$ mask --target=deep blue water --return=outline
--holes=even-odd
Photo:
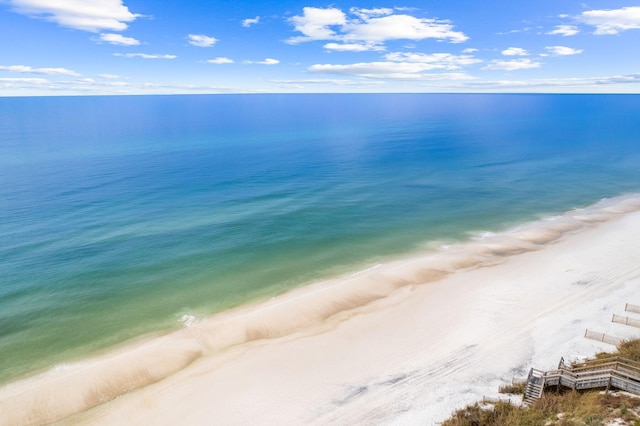
[[[375,259],[403,255],[436,240],[465,240],[473,232],[495,230],[596,202],[600,198],[640,191],[640,95],[474,95],[374,94],[370,95],[251,95],[0,98],[0,382],[84,355],[141,334],[176,327],[182,314],[204,316],[326,276],[364,267]]]

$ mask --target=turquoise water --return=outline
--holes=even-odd
[[[401,95],[272,95],[0,98],[0,383],[53,366],[146,333],[180,327],[182,315],[204,316],[328,276],[364,268],[378,261],[416,251],[435,241],[463,241],[480,231],[493,231],[594,203],[601,198],[640,191],[640,95]]]

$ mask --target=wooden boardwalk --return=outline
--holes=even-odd
[[[570,365],[565,363],[562,358],[557,369],[545,372],[531,368],[527,381],[523,397],[523,403],[529,404],[540,398],[547,387],[563,387],[577,390],[594,389],[599,388],[608,390],[613,388],[640,395],[640,363],[621,357],[614,357],[600,360],[589,360],[582,363]]]

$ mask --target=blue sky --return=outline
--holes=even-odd
[[[0,53],[0,96],[181,93],[437,92],[539,92],[640,93],[640,3],[613,0],[584,2],[564,0],[519,1],[515,0],[398,1],[372,0],[327,3],[307,1],[265,1],[67,0],[0,0],[0,35],[4,43]]]

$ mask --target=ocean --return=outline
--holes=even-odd
[[[463,242],[596,203],[604,198],[640,193],[640,95],[368,94],[274,95],[221,95],[0,98],[0,384],[71,363],[137,337],[167,332],[208,316],[330,277],[349,274],[418,252],[436,251],[444,245]]]

